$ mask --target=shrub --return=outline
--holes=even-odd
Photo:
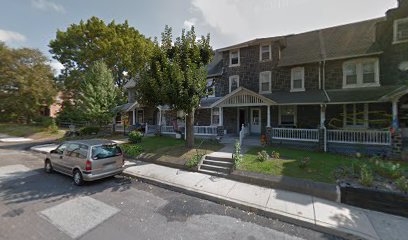
[[[276,151],[272,151],[271,156],[273,159],[280,159],[280,153]]]
[[[367,164],[363,164],[361,165],[360,174],[360,183],[365,186],[372,186],[372,185],[374,178],[372,170],[369,168]]]
[[[54,123],[55,123],[54,119],[50,117],[42,116],[37,116],[39,117],[35,117],[33,120],[36,125],[44,127],[48,127],[52,125],[54,121]]]
[[[234,164],[235,167],[238,167],[242,161],[241,149],[241,145],[240,145],[239,141],[236,141],[236,142],[234,146],[234,152],[233,156]]]
[[[128,138],[131,143],[140,143],[142,140],[143,134],[139,131],[135,131],[137,130],[133,131],[132,131],[128,134]]]
[[[256,159],[261,162],[265,162],[265,161],[269,160],[269,156],[267,152],[264,150],[260,152],[259,151]]]
[[[52,119],[52,121],[51,125],[49,125],[47,129],[48,131],[49,132],[53,134],[59,133],[58,132],[59,129],[54,119]]]
[[[376,161],[375,162],[375,171],[380,175],[384,177],[395,179],[401,177],[402,173],[402,171],[399,164],[395,164],[389,161],[384,161],[378,160]]]
[[[199,163],[201,160],[203,156],[204,155],[199,154],[195,154],[192,158],[193,159],[188,160],[185,165],[190,168],[196,167]]]
[[[121,147],[126,155],[133,157],[135,157],[139,156],[142,152],[143,151],[141,146],[139,145],[129,144],[125,144],[121,146]]]
[[[299,165],[299,168],[303,169],[307,167],[309,165],[310,161],[310,157],[304,157],[303,159],[299,160],[298,167]]]
[[[395,183],[398,189],[402,191],[403,192],[408,193],[408,179],[404,176],[402,176],[396,180]]]
[[[100,129],[99,127],[91,126],[87,126],[89,127],[84,127],[79,130],[80,135],[95,135],[99,133]]]

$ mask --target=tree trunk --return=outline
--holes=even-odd
[[[194,119],[194,111],[193,111],[189,113],[188,113],[186,117],[186,147],[189,148],[193,148],[194,146],[194,131],[193,127]]]

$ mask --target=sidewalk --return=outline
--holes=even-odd
[[[349,239],[375,239],[398,240],[405,239],[408,234],[408,219],[401,217],[358,208],[321,199],[307,195],[257,186],[199,173],[186,171],[138,161],[136,163],[128,162],[124,174],[142,179],[151,183],[163,186],[192,195],[246,210],[252,211],[258,214],[292,223]]]

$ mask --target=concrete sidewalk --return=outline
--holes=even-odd
[[[246,210],[253,211],[264,216],[275,218],[309,228],[350,239],[375,239],[398,240],[405,239],[408,234],[408,219],[396,216],[358,208],[321,199],[307,195],[262,187],[243,183],[199,173],[186,171],[138,161],[136,163],[128,162],[124,174],[142,179],[151,183],[171,188],[185,193]]]

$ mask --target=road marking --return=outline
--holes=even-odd
[[[18,178],[22,178],[37,174],[39,173],[35,171],[34,171],[27,167],[23,165],[19,164],[15,165],[9,165],[1,167],[0,168],[0,182],[6,180],[8,180]]]
[[[45,219],[72,238],[78,238],[119,212],[121,210],[89,197],[85,196],[76,198],[39,212],[39,215]]]

